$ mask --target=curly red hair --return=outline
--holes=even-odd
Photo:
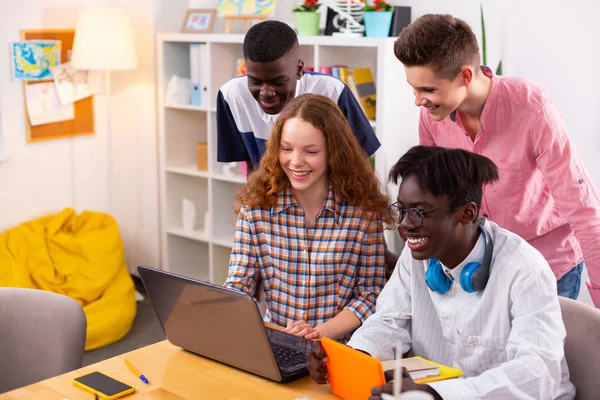
[[[363,210],[373,212],[388,224],[392,223],[387,211],[388,199],[365,154],[351,130],[344,115],[336,104],[329,97],[313,94],[304,94],[295,98],[287,104],[274,124],[258,169],[248,177],[248,184],[239,191],[234,208],[237,214],[242,206],[255,207],[272,207],[276,205],[278,193],[285,189],[290,183],[279,162],[282,130],[286,122],[292,118],[299,118],[309,123],[322,132],[325,136],[327,153],[327,175],[333,191],[347,203]]]

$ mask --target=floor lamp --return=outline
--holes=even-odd
[[[112,160],[112,150],[110,106],[110,71],[137,69],[137,56],[135,48],[132,25],[126,8],[115,6],[84,7],[77,23],[72,51],[71,64],[75,69],[105,71],[105,98],[107,129],[107,211],[111,212]]]

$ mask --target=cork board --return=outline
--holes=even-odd
[[[34,142],[54,139],[67,138],[82,135],[89,135],[94,133],[93,96],[74,102],[74,110],[75,118],[72,120],[57,122],[35,126],[31,126],[29,122],[29,116],[26,115],[27,142]],[[21,40],[61,40],[61,63],[69,61],[69,53],[73,45],[75,30],[21,30]],[[23,82],[24,85],[46,82],[52,82],[49,80],[44,81],[28,82]],[[25,114],[28,110],[25,106]]]

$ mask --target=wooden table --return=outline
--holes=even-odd
[[[0,395],[0,400],[38,400],[42,399],[53,400],[94,400],[94,395],[73,385],[73,378],[95,371],[99,371],[135,387],[136,392],[123,399],[150,399],[173,400],[191,399],[195,400],[210,399],[226,399],[230,400],[253,399],[265,399],[294,400],[298,398],[307,398],[311,400],[322,400],[339,399],[331,393],[329,385],[317,385],[308,377],[286,384],[279,384],[257,376],[183,350],[165,340],[97,363],[89,366]],[[148,378],[150,384],[146,385],[127,368],[124,359],[129,361]]]

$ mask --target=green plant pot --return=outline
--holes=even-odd
[[[320,13],[316,12],[302,11],[304,12],[294,12],[296,23],[296,28],[298,36],[315,36],[319,34],[319,29]]]

